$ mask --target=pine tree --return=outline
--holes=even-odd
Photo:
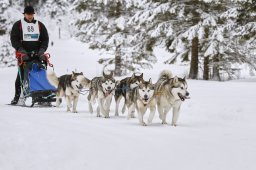
[[[255,48],[256,44],[256,0],[244,1],[246,0],[242,1],[238,1],[239,6],[238,10],[238,14],[236,22],[237,26],[237,30],[236,28],[235,33],[234,39],[235,38],[239,47],[244,47],[246,48],[242,49],[238,51],[243,51],[242,54],[247,56],[249,57],[244,58],[245,62],[249,64],[249,66],[255,70],[256,70],[256,52]]]
[[[100,59],[99,63],[106,65],[104,66],[118,64],[114,69],[121,69],[114,72],[121,75],[125,74],[127,70],[133,71],[140,68],[150,68],[151,66],[150,62],[155,61],[155,57],[153,55],[151,45],[146,36],[145,30],[136,30],[132,22],[128,20],[133,14],[134,10],[134,2],[128,3],[125,1],[116,0],[102,1],[98,1],[89,0],[85,1],[80,1],[76,2],[75,7],[76,11],[78,11],[80,18],[73,24],[77,29],[76,36],[82,41],[90,43],[90,47],[93,49],[99,49],[104,51],[115,57],[104,58]]]
[[[1,1],[0,2],[0,36],[1,36],[5,34],[6,34],[6,32],[7,28],[8,28],[6,23],[8,20],[8,19],[5,12],[6,12],[7,9],[10,5],[9,0],[3,0]]]
[[[247,17],[248,19],[243,19],[244,24],[239,22],[239,16],[244,15],[245,11],[243,5],[248,3],[233,1],[224,1],[219,5],[218,9],[225,9],[219,11],[218,18],[218,24],[215,30],[211,30],[208,45],[209,43],[208,47],[205,51],[204,57],[211,56],[212,60],[211,65],[213,69],[213,79],[220,80],[220,72],[227,75],[229,79],[232,79],[235,72],[239,70],[238,68],[234,67],[234,64],[247,64],[255,69],[255,55],[253,56],[253,49],[252,45],[255,39],[255,35],[253,30],[255,30],[255,22],[251,22],[251,17]],[[246,13],[251,16],[254,16],[255,10],[247,10]],[[249,5],[253,6],[252,1]],[[244,38],[248,36],[248,39]]]
[[[9,17],[7,13],[8,9],[9,9],[11,4],[9,1],[10,0],[3,0],[1,1],[0,2],[0,40],[1,44],[0,49],[0,67],[6,67],[14,66],[15,64],[14,50],[13,50],[9,40],[8,37],[9,31],[11,27],[12,21]]]
[[[71,0],[66,1],[58,0],[44,0],[46,1],[42,1],[38,4],[40,5],[39,9],[41,16],[50,16],[51,19],[54,19],[64,17],[69,13],[68,7],[69,9],[71,2]]]

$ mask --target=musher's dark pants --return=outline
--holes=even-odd
[[[24,77],[24,70],[23,65],[21,66],[19,66],[20,72],[19,74],[19,71],[18,71],[15,83],[15,98],[18,99],[19,99],[21,92],[21,82],[20,75],[23,81]]]

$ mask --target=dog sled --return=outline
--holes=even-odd
[[[30,53],[28,54],[30,58],[28,61],[24,61],[20,60],[19,56],[23,55],[18,53],[19,54],[16,54],[18,61],[18,73],[20,77],[21,85],[21,96],[19,100],[19,104],[20,106],[31,107],[35,106],[35,104],[39,106],[52,106],[51,103],[56,101],[56,93],[57,89],[48,82],[46,73],[47,67],[48,66],[53,67],[53,65],[49,62],[50,54],[46,53],[44,56],[45,60],[43,61],[39,60],[39,59],[38,55],[34,53]],[[20,67],[24,67],[22,71]]]

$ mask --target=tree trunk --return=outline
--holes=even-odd
[[[121,49],[119,44],[116,48],[115,59],[115,72],[114,70],[115,76],[121,76],[122,75],[121,68]]]
[[[205,80],[209,80],[209,56],[208,56],[204,58],[204,65],[203,78]]]
[[[194,37],[196,38],[193,38],[192,43],[191,57],[190,70],[189,74],[189,78],[193,79],[197,79],[198,77],[198,48],[199,42],[198,37]]]
[[[213,58],[213,75],[212,79],[217,81],[221,81],[219,70],[219,65],[218,64],[219,60],[219,56],[217,55],[216,54]]]

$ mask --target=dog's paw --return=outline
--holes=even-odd
[[[75,110],[71,111],[74,113],[79,113]]]
[[[148,125],[144,122],[140,123],[142,126],[146,126]]]
[[[133,115],[129,114],[128,113],[127,120],[128,120],[132,118],[135,118],[131,116]]]
[[[173,123],[170,125],[176,127],[178,125],[175,123]]]
[[[162,121],[162,124],[167,124],[167,122],[166,121]]]
[[[110,118],[110,116],[104,116],[104,118]]]

